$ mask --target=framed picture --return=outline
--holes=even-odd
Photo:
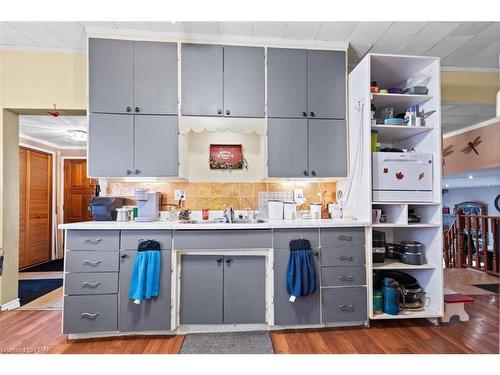
[[[242,148],[242,144],[210,144],[210,152],[209,159],[210,169],[239,169],[248,168],[246,160],[243,155]]]

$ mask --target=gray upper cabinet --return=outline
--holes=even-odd
[[[307,50],[307,105],[309,117],[344,119],[346,114],[346,63],[344,51],[335,51]]]
[[[149,116],[135,116],[134,169],[135,176],[145,176],[166,177],[178,175],[178,121],[177,117],[165,116]]]
[[[133,86],[133,69],[134,65],[133,54],[133,42],[124,40],[95,39],[91,38],[89,41],[89,106],[90,112],[115,113],[126,113],[131,111],[134,99]]]
[[[160,259],[161,265],[159,296],[149,299],[144,299],[140,304],[136,304],[129,298],[130,282],[135,258],[137,254],[137,250],[131,251],[120,251],[120,258],[119,285],[119,305],[118,328],[120,332],[149,331],[159,331],[170,330],[171,306],[171,293],[170,250],[160,251],[161,255]]]
[[[347,176],[347,140],[345,120],[323,120],[315,119],[308,121],[308,127],[309,145],[308,150],[309,172],[312,177],[342,177]]]
[[[267,100],[268,108],[268,117],[274,117],[295,118],[307,116],[307,105],[306,90],[307,84],[306,80],[307,54],[306,50],[294,49],[267,48],[267,63],[268,69],[267,78],[268,88]]]
[[[134,116],[106,114],[99,114],[91,113],[89,119],[88,144],[88,175],[95,177],[99,176],[114,177],[123,177],[131,174],[133,169],[134,125]]]
[[[167,114],[176,115],[178,112],[178,80],[177,57],[177,43],[147,42],[134,42],[134,112],[146,114]]]
[[[181,111],[183,115],[222,116],[223,112],[223,47],[219,45],[191,44],[182,44],[182,53],[181,57],[182,63],[181,78],[182,90],[182,106]]]
[[[268,177],[308,177],[308,150],[307,119],[268,119]]]
[[[90,38],[89,43],[89,106],[90,112],[99,113],[116,113],[173,114],[177,114],[177,43],[147,42]]]
[[[264,48],[258,47],[224,46],[224,116],[237,117],[254,117],[252,118],[264,117],[265,113],[265,65]]]

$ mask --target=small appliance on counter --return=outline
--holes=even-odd
[[[284,205],[283,201],[271,199],[267,201],[268,205],[268,219],[271,220],[279,220],[283,219],[284,211]]]
[[[117,210],[123,206],[123,198],[115,197],[111,197],[97,196],[93,198],[93,199],[90,205],[91,210],[94,221],[116,221],[117,217]]]
[[[425,255],[424,248],[423,244],[416,241],[402,241],[401,244],[400,262],[413,265],[423,265],[425,262]]]
[[[138,209],[137,216],[134,220],[141,222],[148,222],[155,221],[159,220],[160,202],[161,192],[149,192],[149,189],[141,188],[135,188],[135,196],[137,203]]]
[[[321,216],[322,208],[322,204],[320,203],[311,203],[310,206],[310,211],[311,219],[321,219],[322,215]]]
[[[386,232],[373,230],[372,239],[372,249],[373,263],[384,263],[386,255],[386,250],[385,233]]]
[[[284,203],[283,201],[284,211],[284,219],[291,220],[295,219],[297,215],[296,214],[296,203],[292,201],[285,201]]]

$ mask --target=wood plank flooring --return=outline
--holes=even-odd
[[[474,296],[476,302],[465,305],[470,315],[470,322],[460,322],[455,318],[448,324],[436,326],[425,320],[374,321],[371,328],[350,328],[336,329],[273,331],[271,336],[275,353],[298,353],[302,354],[323,353],[454,353],[499,353],[499,295]],[[23,353],[27,352],[56,353],[85,353],[89,354],[106,353],[179,353],[184,339],[183,335],[169,336],[143,336],[79,340],[69,340],[61,332],[61,311],[22,311],[16,310],[0,312],[0,353]]]
[[[444,287],[457,293],[471,295],[494,295],[495,293],[473,286],[475,284],[488,284],[499,283],[499,278],[488,274],[484,272],[471,269],[454,269],[444,268]]]

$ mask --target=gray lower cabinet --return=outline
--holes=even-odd
[[[316,177],[343,177],[347,176],[347,142],[346,125],[344,120],[323,120],[316,119],[308,121],[308,158],[310,175]]]
[[[88,175],[94,177],[123,177],[132,174],[134,160],[133,156],[134,140],[134,116],[109,114],[103,114],[91,113],[89,117],[88,132]]]
[[[322,304],[323,322],[326,323],[349,322],[363,322],[367,320],[367,291],[365,286],[358,286],[355,287],[326,288],[322,290]]]
[[[269,118],[268,123],[268,177],[308,177],[308,130],[307,119],[283,119]]]
[[[147,331],[163,331],[170,330],[171,310],[171,250],[160,250],[161,256],[160,290],[157,298],[145,299],[139,304],[134,304],[129,297],[130,280],[137,251],[132,251],[120,251],[119,294],[119,307],[118,330],[122,332]]]
[[[139,176],[152,177],[150,176],[161,177],[178,176],[178,121],[177,117],[169,116],[135,116],[134,143],[134,175]]]
[[[265,256],[228,256],[206,255],[185,255],[181,257],[180,302],[180,324],[232,324],[265,323],[265,268]]]
[[[180,298],[180,324],[223,324],[223,257],[212,255],[186,255],[181,257]]]
[[[181,111],[183,115],[219,116],[223,116],[223,46],[219,45],[193,44],[182,44],[182,68],[181,72],[182,76],[181,83],[182,87],[181,91],[182,99]]]
[[[63,324],[63,333],[69,334],[78,333],[117,331],[117,294],[107,294],[105,295],[73,295],[64,297]]]
[[[314,294],[307,296],[297,298],[295,302],[290,302],[287,290],[286,275],[288,262],[291,250],[287,249],[274,249],[274,325],[291,325],[316,324],[320,324],[320,282],[319,277],[318,256],[315,264],[317,273],[318,289]]]

